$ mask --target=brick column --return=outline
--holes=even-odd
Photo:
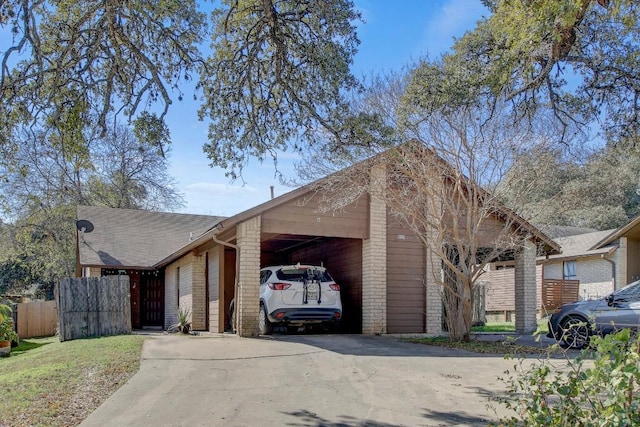
[[[224,255],[224,247],[220,245],[209,251],[208,260],[209,303],[209,331],[222,333],[224,330],[224,319],[220,314],[221,310],[224,315],[224,307],[221,307],[221,301],[225,301],[220,299],[220,290],[221,288],[219,279],[220,275],[220,254]],[[222,325],[220,321],[222,318]]]
[[[523,247],[516,256],[514,277],[515,275],[515,308],[516,314],[515,325],[517,333],[531,333],[535,331],[537,327],[537,306],[536,261],[536,247],[531,241],[526,241]]]
[[[426,250],[425,281],[426,303],[426,333],[434,335],[441,335],[443,332],[442,325],[443,307],[441,289],[442,262],[439,256],[435,254],[431,248],[427,246]]]
[[[203,255],[194,255],[192,258],[193,261],[191,273],[192,289],[192,330],[206,330],[206,288],[205,265],[205,261],[206,257]]]
[[[386,333],[386,290],[387,266],[386,239],[387,215],[385,199],[386,183],[386,170],[384,166],[378,165],[371,170],[370,175],[369,226],[369,238],[363,241],[362,252],[363,261],[362,312],[362,334],[377,334]]]
[[[625,286],[630,283],[630,279],[628,273],[628,241],[627,237],[621,237],[619,240],[618,247],[615,252],[616,271],[615,284],[615,289],[619,289]]]
[[[237,243],[239,250],[238,290],[235,305],[236,310],[238,310],[238,335],[248,337],[258,335],[259,289],[260,277],[259,279],[260,261],[260,241],[261,219],[259,215],[237,225],[236,231]]]

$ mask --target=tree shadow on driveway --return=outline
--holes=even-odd
[[[287,423],[288,426],[309,427],[399,427],[405,424],[392,424],[378,421],[363,419],[345,415],[338,415],[334,421],[307,410],[301,410],[296,412],[285,412],[285,414],[296,418],[296,420]],[[426,426],[486,426],[491,420],[467,414],[459,411],[453,412],[445,412],[423,409],[423,416],[427,421]]]

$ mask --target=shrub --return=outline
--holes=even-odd
[[[625,426],[640,425],[640,337],[632,334],[628,328],[603,337],[592,336],[590,347],[581,351],[574,360],[565,352],[564,362],[561,368],[555,366],[559,360],[548,357],[526,368],[522,358],[516,366],[515,373],[506,372],[507,377],[502,379],[507,385],[507,395],[497,400],[507,408],[512,410],[517,414],[509,418],[501,420],[501,425],[516,426]]]

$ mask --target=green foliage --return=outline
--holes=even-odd
[[[169,129],[168,128],[161,118],[157,117],[157,115],[146,112],[142,112],[136,120],[134,120],[134,126],[133,133],[141,146],[148,146],[157,147],[159,154],[164,157],[165,153],[165,149],[171,142]]]
[[[619,141],[639,135],[637,98],[640,93],[640,71],[636,65],[640,55],[640,8],[635,1],[557,0],[523,1],[488,0],[484,2],[493,13],[478,22],[476,28],[457,40],[451,53],[436,61],[425,61],[414,70],[412,81],[408,88],[407,105],[414,104],[427,111],[434,107],[482,101],[490,108],[492,104],[508,101],[513,105],[514,119],[535,120],[539,114],[551,114],[560,128],[556,138],[566,143],[578,130],[589,135],[593,125],[599,125],[607,139]]]
[[[6,176],[6,184],[0,187],[3,212],[9,215],[10,223],[0,225],[0,292],[10,290],[18,292],[37,286],[40,296],[51,297],[54,284],[61,278],[75,276],[76,208],[78,204],[135,209],[171,210],[182,206],[182,197],[175,189],[173,180],[168,174],[168,159],[159,153],[159,147],[144,140],[138,142],[130,129],[123,126],[114,127],[103,137],[84,129],[82,143],[63,136],[66,126],[62,126],[49,133],[35,131],[17,135],[18,146],[9,159],[0,157],[0,175]],[[165,155],[169,153],[166,145]]]
[[[11,307],[6,304],[0,304],[0,340],[7,341],[18,341],[18,336],[16,332],[15,332],[13,319],[11,315],[12,311]]]
[[[329,2],[302,2],[295,0],[276,1],[268,0],[226,0],[213,13],[213,53],[201,71],[200,81],[205,101],[200,111],[201,118],[208,117],[211,121],[209,129],[209,142],[205,146],[205,151],[213,165],[225,168],[229,176],[236,178],[250,155],[262,160],[271,156],[275,161],[278,150],[301,149],[300,142],[290,148],[291,141],[302,141],[312,145],[317,139],[327,137],[343,143],[351,128],[344,132],[342,118],[350,113],[343,93],[359,87],[349,70],[358,42],[353,21],[361,19],[350,0],[337,0]]]
[[[548,151],[532,151],[520,157],[500,184],[500,194],[504,203],[518,211],[522,216],[537,224],[550,225],[561,225],[592,228],[603,230],[619,227],[639,213],[640,201],[637,191],[640,186],[640,151],[635,147],[619,145],[605,147],[601,150],[590,155],[583,161],[578,157],[571,158],[563,155],[559,149]]]
[[[191,311],[188,307],[184,307],[180,306],[176,311],[177,323],[171,326],[168,331],[175,331],[187,334],[191,331]]]
[[[20,2],[9,0],[0,4],[0,28],[11,31],[14,37],[5,39],[0,46],[3,67],[0,82],[0,130],[10,132],[19,122],[40,125],[45,121],[57,125],[61,120],[75,130],[97,125],[105,133],[107,129],[107,119],[110,114],[123,112],[129,117],[157,102],[163,106],[161,120],[172,102],[170,94],[172,90],[178,90],[182,82],[191,79],[196,67],[202,60],[198,47],[206,30],[206,17],[196,1],[156,0],[145,2],[48,1]],[[87,116],[77,115],[77,106],[84,106],[91,110],[94,121]]]
[[[546,359],[527,368],[522,359],[513,372],[506,372],[507,394],[498,400],[508,409],[512,410],[517,414],[510,418],[501,420],[501,425],[518,426],[566,426],[570,425],[595,426],[628,426],[640,424],[640,338],[631,334],[629,328],[604,337],[592,337],[591,348],[584,350],[574,359],[566,357],[566,366],[561,366],[557,359]]]

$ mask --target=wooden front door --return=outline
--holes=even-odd
[[[162,278],[158,275],[151,274],[146,276],[143,272],[141,279],[141,304],[142,326],[163,326],[164,320],[164,286]]]

